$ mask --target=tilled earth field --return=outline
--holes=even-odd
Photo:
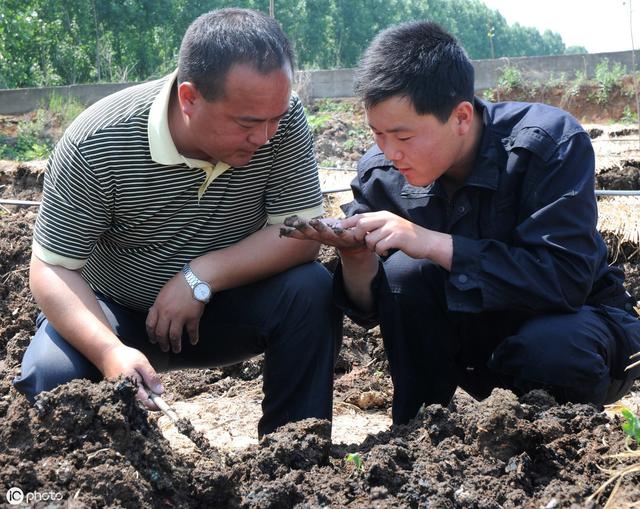
[[[610,457],[625,451],[625,438],[617,416],[586,405],[557,405],[546,393],[535,391],[520,398],[499,389],[481,403],[458,391],[450,407],[429,406],[408,426],[390,427],[389,410],[392,391],[379,332],[362,330],[346,320],[344,342],[336,368],[334,429],[325,421],[310,420],[288,425],[258,442],[255,429],[260,410],[261,358],[223,369],[191,370],[162,374],[168,400],[181,417],[187,417],[211,446],[197,448],[160,414],[147,412],[134,401],[135,388],[126,380],[96,384],[78,380],[45,394],[32,406],[10,386],[31,336],[37,310],[28,290],[27,272],[32,229],[37,209],[7,209],[1,216],[0,245],[0,506],[10,488],[21,488],[26,501],[38,507],[239,507],[251,508],[334,507],[560,508],[605,506],[613,483],[592,501],[587,498],[612,476],[605,469],[618,470],[635,461]],[[599,153],[598,185],[614,189],[638,189],[637,132],[625,133],[630,142],[611,142],[612,150]],[[40,199],[43,164],[0,162],[0,194],[3,198]],[[639,300],[638,242],[614,228],[604,230],[614,262],[622,264],[629,277],[629,288]],[[640,501],[639,474],[625,476],[609,507],[639,507]],[[640,385],[624,403],[638,411]],[[320,260],[331,268],[335,256],[327,249]],[[608,139],[616,129],[609,126],[593,139]]]

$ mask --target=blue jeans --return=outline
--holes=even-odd
[[[263,415],[257,428],[261,436],[286,423],[312,417],[331,420],[332,413],[333,366],[342,336],[342,315],[332,303],[330,274],[316,262],[302,265],[261,281],[215,294],[207,305],[200,321],[200,339],[197,345],[191,345],[185,333],[181,353],[163,352],[148,341],[145,325],[147,313],[127,308],[99,296],[99,302],[113,330],[123,343],[143,352],[157,371],[165,371],[183,368],[201,368],[233,364],[264,353],[263,391],[265,395],[262,405]],[[98,369],[61,337],[42,314],[38,318],[37,331],[24,355],[20,375],[14,381],[15,387],[33,401],[37,394],[74,379],[83,378],[98,381],[103,377]]]

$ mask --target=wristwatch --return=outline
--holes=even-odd
[[[193,297],[197,300],[204,303],[208,303],[213,293],[212,287],[206,282],[199,279],[192,270],[188,262],[182,267],[182,273],[184,276],[187,283],[192,290]]]

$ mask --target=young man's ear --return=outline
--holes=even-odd
[[[471,128],[474,115],[474,109],[473,104],[468,101],[462,101],[452,110],[451,117],[455,127],[459,135],[465,135]]]
[[[179,84],[177,89],[179,102],[181,110],[186,116],[190,117],[193,113],[194,109],[194,105],[196,101],[200,96],[200,95],[194,84],[190,82],[183,82]]]

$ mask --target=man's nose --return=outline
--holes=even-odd
[[[251,132],[249,138],[249,142],[257,146],[261,146],[265,144],[274,136],[276,132],[278,127],[278,123],[266,122],[256,126]]]
[[[380,147],[384,154],[385,158],[393,162],[397,162],[402,160],[404,155],[402,151],[397,148],[393,143],[387,143]]]
[[[265,124],[261,124],[252,130],[247,140],[252,144],[256,146],[261,146],[265,144],[269,139],[267,129]]]

